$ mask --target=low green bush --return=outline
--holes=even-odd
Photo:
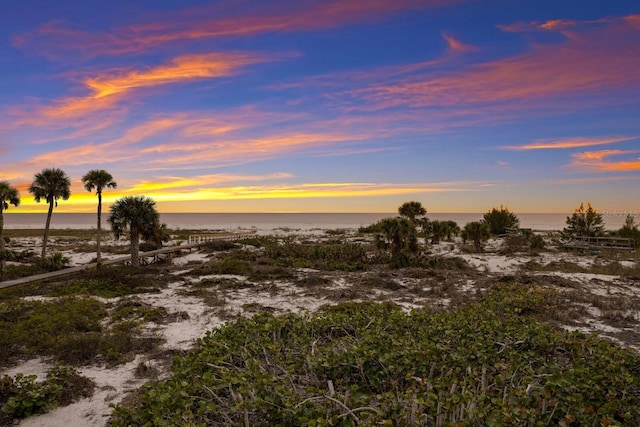
[[[147,386],[133,407],[115,406],[112,425],[279,425],[286,426],[365,425],[463,425],[468,426],[573,425],[638,425],[640,421],[639,354],[577,332],[560,332],[530,316],[544,310],[545,304],[556,302],[556,295],[546,288],[535,286],[497,285],[481,302],[455,308],[448,312],[421,310],[405,313],[392,304],[350,303],[328,308],[314,315],[274,315],[262,312],[251,318],[242,318],[212,331],[199,341],[199,349],[175,360],[171,378]]]
[[[95,384],[91,379],[83,376],[72,367],[63,365],[51,369],[44,381],[38,382],[35,375],[26,376],[18,373],[15,377],[3,376],[0,380],[0,400],[1,404],[0,425],[11,425],[15,418],[25,418],[32,415],[46,412],[59,406],[66,406],[82,398],[93,396]]]
[[[39,265],[44,269],[48,271],[55,271],[60,270],[68,266],[70,259],[64,256],[61,253],[57,252],[50,255],[45,258],[40,260]]]
[[[38,356],[46,356],[63,363],[72,364],[83,364],[96,361],[97,357],[102,356],[111,364],[121,363],[129,359],[131,354],[143,348],[150,348],[161,342],[159,338],[143,336],[134,326],[142,319],[148,320],[153,316],[162,316],[162,309],[150,309],[136,312],[134,320],[118,320],[109,326],[104,326],[108,315],[105,304],[94,299],[77,297],[64,297],[49,301],[25,301],[17,299],[0,302],[0,366],[10,366],[18,360]],[[123,326],[123,322],[133,322]]]

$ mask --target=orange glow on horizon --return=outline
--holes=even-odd
[[[173,181],[162,183],[144,183],[134,187],[103,192],[103,212],[118,198],[134,193],[150,197],[158,203],[167,202],[207,202],[243,200],[302,199],[314,199],[368,197],[378,197],[435,193],[469,192],[478,191],[492,184],[484,182],[456,182],[409,184],[371,183],[339,183],[335,182],[249,186],[236,186],[201,188],[198,183],[191,180],[178,178]],[[55,212],[94,212],[97,204],[96,194],[73,188],[71,198],[66,201],[61,201]],[[46,213],[46,203],[35,203],[28,193],[26,198],[23,194],[21,206],[13,212],[32,213]],[[180,191],[167,191],[167,189],[183,189]],[[248,177],[256,180],[260,177]]]

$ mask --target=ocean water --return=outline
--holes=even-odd
[[[315,230],[346,229],[370,225],[383,218],[398,216],[396,213],[163,213],[160,220],[172,229],[201,230],[217,231],[254,230],[261,233],[297,231],[304,232],[311,232]],[[517,214],[522,228],[530,228],[534,230],[561,230],[565,225],[568,214]],[[54,213],[51,222],[51,228],[60,229],[90,229],[96,227],[96,216],[92,213]],[[46,221],[46,214],[4,213],[5,229],[43,229]],[[462,227],[468,222],[481,219],[484,213],[430,213],[426,216],[432,220],[454,220]],[[612,230],[619,229],[624,223],[626,213],[603,213],[606,228]],[[108,228],[106,221],[107,215],[103,215],[103,227]]]

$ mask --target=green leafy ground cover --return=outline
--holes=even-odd
[[[15,419],[24,418],[34,414],[44,413],[54,408],[67,405],[81,398],[92,396],[95,385],[93,381],[79,374],[75,368],[67,365],[60,365],[50,370],[45,380],[37,381],[35,375],[27,375],[19,374],[15,377],[3,376],[0,380],[0,425],[11,425]]]
[[[446,312],[424,309],[405,313],[392,304],[349,303],[328,307],[314,315],[274,315],[266,313],[237,320],[207,334],[192,353],[175,359],[170,379],[148,384],[131,405],[115,407],[112,425],[270,425],[293,426],[357,425],[438,426],[636,425],[640,424],[640,357],[634,352],[581,333],[560,332],[535,318],[550,309],[562,309],[558,294],[545,287],[501,284],[493,288],[481,302],[461,306]]]

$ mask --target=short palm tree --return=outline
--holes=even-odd
[[[485,221],[481,220],[479,221],[473,221],[466,224],[462,231],[462,237],[465,244],[467,240],[473,241],[474,247],[477,252],[482,252],[483,248],[483,242],[487,240],[490,236],[490,227]]]
[[[0,181],[0,271],[4,270],[5,266],[5,243],[3,234],[4,224],[3,212],[9,208],[9,205],[18,206],[20,203],[20,196],[18,190],[5,181]]]
[[[117,184],[113,179],[112,175],[104,170],[91,170],[82,177],[82,181],[87,191],[92,192],[94,188],[98,197],[97,218],[97,230],[96,234],[97,244],[97,261],[98,267],[101,263],[101,222],[102,200],[102,192],[104,188],[116,188]]]
[[[131,265],[136,267],[139,266],[139,248],[140,236],[144,239],[152,239],[160,225],[160,218],[155,206],[155,202],[150,198],[142,196],[127,196],[117,200],[110,208],[110,216],[107,221],[108,221],[116,238],[119,238],[128,231],[130,240],[130,245]]]
[[[414,226],[417,226],[421,218],[425,216],[427,212],[420,202],[413,201],[403,203],[398,209],[398,212],[400,216],[407,218]]]
[[[33,183],[29,186],[28,191],[34,196],[34,200],[39,203],[43,198],[49,205],[42,247],[42,258],[45,259],[50,223],[54,206],[57,206],[59,199],[68,200],[71,194],[70,189],[71,183],[69,178],[64,171],[56,168],[54,169],[44,169],[39,173],[36,174]]]
[[[410,253],[414,253],[418,251],[417,234],[416,229],[410,221],[404,218],[384,218],[379,223],[380,231],[376,236],[376,246],[381,250],[389,250],[393,256],[404,251]]]

